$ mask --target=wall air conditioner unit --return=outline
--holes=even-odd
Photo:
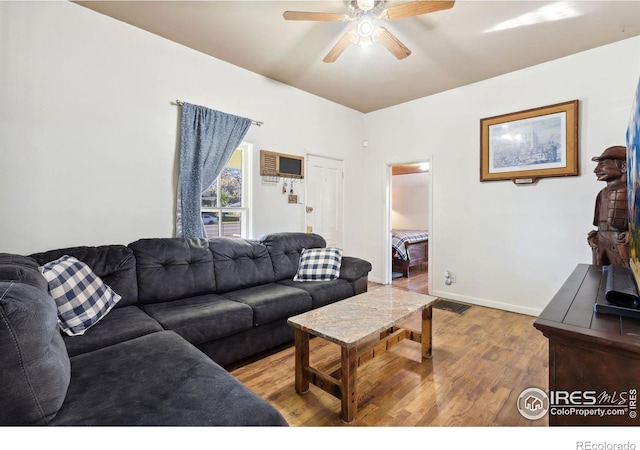
[[[295,178],[300,179],[304,178],[304,157],[273,152],[265,150],[260,150],[260,175],[263,176],[274,177]]]

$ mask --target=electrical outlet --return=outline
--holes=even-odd
[[[444,275],[444,281],[446,285],[450,285],[456,282],[456,278],[454,274],[451,271],[447,270]]]

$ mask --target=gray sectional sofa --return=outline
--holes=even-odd
[[[327,281],[293,281],[303,248],[324,248],[326,243],[320,235],[301,233],[275,233],[256,240],[221,238],[210,239],[152,238],[121,245],[59,249],[25,256],[0,253],[0,405],[0,425],[249,425],[288,425],[276,409],[229,374],[225,367],[292,341],[293,329],[285,323],[289,317],[366,291],[370,263],[358,258],[343,256],[338,279]],[[39,267],[68,254],[83,262],[122,298],[100,321],[79,336],[62,334],[58,325],[58,310]]]

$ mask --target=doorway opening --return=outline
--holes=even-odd
[[[405,289],[426,294],[429,292],[430,278],[429,264],[431,251],[430,234],[432,220],[431,207],[432,164],[430,158],[421,161],[389,164],[387,174],[387,219],[386,236],[389,244],[384,248],[391,250],[385,258],[385,277],[386,283]]]

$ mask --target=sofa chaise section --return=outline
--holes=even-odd
[[[55,418],[51,421],[52,425],[164,426],[259,426],[288,425],[279,412],[200,351],[172,331],[162,331],[71,358],[71,376],[69,388],[64,402]]]

